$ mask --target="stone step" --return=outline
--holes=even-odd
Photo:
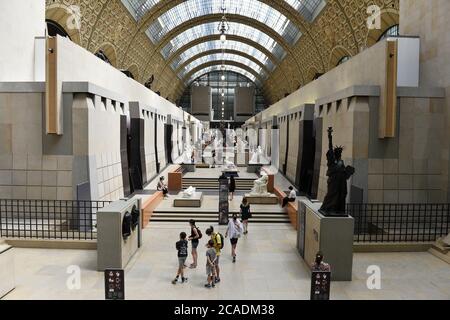
[[[216,217],[219,215],[216,213],[194,213],[196,214],[189,213],[185,213],[163,212],[156,212],[152,215],[152,219],[154,217],[187,217],[187,218],[195,216],[196,217]],[[251,219],[258,218],[262,218],[281,219],[289,219],[287,215],[281,214],[269,214],[253,213]],[[230,216],[232,215],[231,213]]]
[[[186,218],[176,217],[153,217],[150,221],[151,224],[152,220],[154,222],[187,222]],[[251,223],[290,223],[289,219],[270,219],[256,218],[252,218]],[[194,219],[198,222],[217,222],[218,218],[216,215],[214,218],[204,217],[189,217]]]

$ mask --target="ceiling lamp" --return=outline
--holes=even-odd
[[[224,81],[226,80],[224,79],[226,79],[224,74],[221,75],[221,80]]]
[[[226,40],[227,40],[226,33],[229,29],[229,25],[226,16],[225,0],[223,0],[222,6],[221,10],[223,15],[220,23],[218,27],[218,31],[220,32],[220,40],[222,44],[225,44]]]

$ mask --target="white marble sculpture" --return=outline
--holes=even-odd
[[[450,246],[450,234],[448,235],[444,238],[443,237],[442,243],[446,246]]]
[[[185,149],[182,156],[182,163],[187,164],[193,163],[192,162],[192,148],[190,146],[186,145],[185,144]]]
[[[225,169],[228,170],[235,170],[236,168],[236,164],[235,166],[234,162],[227,160],[225,160]]]
[[[253,154],[251,159],[250,162],[253,163],[258,163],[263,153],[261,146],[258,146],[258,147]]]
[[[263,174],[260,178],[254,181],[254,185],[250,194],[252,195],[263,196],[268,196],[272,195],[267,191],[267,186],[269,179],[269,177],[265,174]]]
[[[195,194],[196,190],[196,188],[191,186],[190,187],[186,189],[183,193],[182,197],[185,198],[190,198]]]

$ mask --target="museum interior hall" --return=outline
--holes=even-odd
[[[0,0],[0,247],[0,300],[450,300],[450,41],[450,0]]]

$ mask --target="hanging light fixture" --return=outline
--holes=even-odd
[[[226,44],[225,43],[227,39],[226,33],[229,29],[229,25],[226,16],[225,0],[223,0],[222,5],[222,9],[221,7],[222,13],[222,18],[218,28],[218,30],[220,33],[220,40],[222,44]]]

